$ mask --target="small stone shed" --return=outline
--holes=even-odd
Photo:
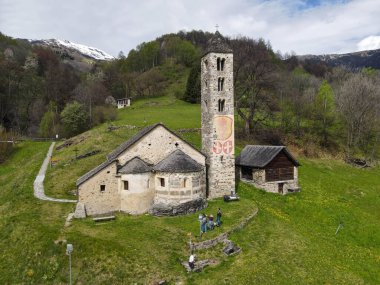
[[[246,145],[236,160],[236,173],[238,178],[243,181],[252,184],[256,187],[270,192],[284,194],[301,191],[298,184],[298,168],[300,165],[298,162],[284,146],[273,146],[251,145]]]
[[[119,211],[134,214],[149,212],[159,215],[183,214],[199,210],[206,206],[206,174],[205,155],[199,151],[160,123],[145,128],[129,140],[122,144],[107,156],[107,160],[81,177],[77,180],[78,208],[85,208],[86,215],[101,215]]]

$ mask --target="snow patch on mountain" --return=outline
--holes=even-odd
[[[80,44],[74,43],[70,41],[66,40],[52,39],[48,39],[50,40],[31,40],[31,42],[42,42],[48,45],[66,47],[66,48],[76,50],[83,55],[97,60],[111,60],[115,59],[114,57],[99,49]]]

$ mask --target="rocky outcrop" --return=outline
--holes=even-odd
[[[188,273],[191,272],[200,272],[204,269],[203,268],[209,265],[214,265],[218,264],[218,261],[213,259],[207,259],[205,260],[201,260],[197,262],[195,262],[194,267],[195,268],[191,269],[188,263],[189,262],[182,262],[182,264],[185,268]]]
[[[241,248],[236,245],[231,241],[229,240],[227,240],[225,241],[226,245],[223,250],[224,253],[229,256],[232,255],[234,255],[240,253],[241,249]]]
[[[149,211],[150,214],[158,216],[169,216],[184,215],[197,212],[207,207],[207,203],[206,199],[200,198],[187,202],[173,205],[160,203],[156,204],[155,203]]]

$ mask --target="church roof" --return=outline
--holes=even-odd
[[[219,32],[220,31],[216,31],[215,33],[208,42],[206,50],[204,54],[205,55],[211,52],[218,53],[232,53],[233,51],[227,43],[225,39]]]
[[[138,157],[135,157],[125,163],[118,171],[118,173],[123,174],[133,174],[150,172],[152,169],[152,167],[148,165],[145,161]]]
[[[154,169],[155,171],[180,173],[197,172],[203,170],[203,166],[202,165],[198,163],[193,159],[182,151],[178,149],[169,154],[165,159],[164,159],[155,166]]]
[[[288,151],[285,146],[273,146],[251,145],[246,145],[239,155],[236,158],[236,165],[252,167],[263,168],[268,165],[282,150],[286,156],[292,161],[295,166],[299,166],[298,162]]]

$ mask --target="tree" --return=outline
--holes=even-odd
[[[338,90],[337,96],[338,108],[345,124],[346,140],[346,156],[349,160],[351,158],[356,154],[362,154],[367,157],[371,154],[373,154],[373,149],[377,146],[380,131],[379,129],[380,121],[378,108],[380,108],[380,92],[378,86],[379,82],[378,78],[366,74],[364,72],[353,74],[346,79]]]
[[[184,100],[191,103],[200,103],[201,99],[201,87],[200,76],[201,68],[199,64],[195,64],[192,68],[188,77],[185,94],[184,95]]]
[[[73,136],[78,134],[86,130],[88,125],[88,114],[85,107],[77,102],[75,101],[66,105],[64,109],[61,113],[61,121],[63,124],[65,136]]]
[[[49,109],[44,115],[41,120],[39,127],[39,135],[43,137],[51,137],[49,138],[55,137],[55,135],[59,133],[59,126],[58,117],[56,113],[50,109]]]
[[[178,36],[170,35],[165,37],[162,41],[162,47],[161,52],[165,58],[170,58],[174,59],[176,63],[182,64],[189,67],[193,65],[199,57],[200,54],[197,48],[189,41],[182,39]]]
[[[273,63],[273,53],[266,43],[262,40],[257,41],[247,38],[240,38],[231,42],[235,54],[234,61],[234,72],[235,100],[236,110],[238,114],[245,122],[245,134],[249,136],[257,123],[265,121],[269,117],[271,106],[274,101],[270,94],[275,88],[277,66]]]
[[[329,145],[332,134],[333,129],[335,125],[335,107],[334,94],[332,89],[328,82],[324,80],[321,85],[319,89],[318,93],[314,100],[313,117],[313,126],[316,133],[321,139],[321,145],[326,148]]]
[[[301,138],[305,132],[304,123],[311,118],[310,117],[311,106],[320,81],[300,68],[295,68],[292,73],[286,73],[281,75],[281,82],[282,84],[280,94],[281,116],[281,126],[284,131],[288,133],[293,133],[297,138]]]
[[[9,142],[15,139],[15,134],[9,133],[6,132],[5,128],[3,128],[0,124],[0,163],[1,163],[6,160],[6,159],[11,153],[13,149],[13,143]]]

